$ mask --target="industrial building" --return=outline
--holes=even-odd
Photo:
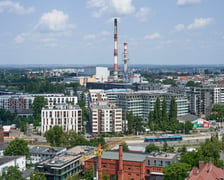
[[[147,180],[151,179],[162,180],[163,178],[162,168],[167,166],[173,163],[177,162],[177,154],[173,153],[153,153],[149,154],[141,153],[123,152],[121,144],[119,147],[119,151],[109,151],[101,152],[99,145],[98,148],[99,153],[95,156],[85,161],[85,165],[84,167],[86,171],[89,167],[93,167],[95,177],[98,176],[97,179],[101,180],[104,173],[109,179],[127,180],[129,179],[140,180]]]

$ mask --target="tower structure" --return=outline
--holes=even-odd
[[[128,74],[127,70],[128,66],[128,43],[126,42],[124,42],[124,48],[123,57],[124,67],[123,72],[124,70],[123,74],[123,78],[125,83],[129,82],[128,81]]]
[[[117,20],[115,17],[114,22],[114,80],[118,80],[118,35]]]

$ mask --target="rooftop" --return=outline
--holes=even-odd
[[[39,167],[44,165],[49,166],[59,167],[63,166],[72,161],[76,159],[78,159],[82,156],[80,155],[76,155],[62,154],[64,155],[55,156],[54,158],[43,161],[39,163],[38,164]]]
[[[24,157],[22,156],[3,156],[1,157],[0,158],[0,165],[2,165],[9,162],[17,159],[21,157]]]
[[[54,154],[58,153],[58,152],[66,150],[66,148],[62,147],[58,147],[42,146],[34,146],[30,147],[30,150],[29,150],[31,154]]]
[[[134,153],[127,152],[123,152],[123,160],[126,161],[130,161],[141,162],[145,161],[147,155],[146,154]],[[119,152],[117,151],[105,151],[107,152],[103,152],[102,157],[102,159],[106,159],[119,160]]]

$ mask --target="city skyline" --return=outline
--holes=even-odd
[[[119,45],[118,56],[118,64],[123,64],[123,43],[128,42],[130,64],[166,64],[170,65],[175,64],[223,64],[224,50],[224,23],[222,19],[224,2],[221,0],[212,1],[206,0],[172,0],[168,1],[160,0],[155,1],[151,0],[81,0],[53,1],[48,0],[30,1],[26,0],[4,1],[0,1],[0,51],[1,57],[0,64],[92,64],[113,64],[113,35],[114,31],[113,22],[114,17],[118,18],[118,41]]]

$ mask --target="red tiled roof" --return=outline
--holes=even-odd
[[[190,173],[189,178],[188,176],[187,180],[222,180],[220,179],[224,178],[224,169],[219,168],[215,166],[215,165],[210,162],[206,164],[203,164],[199,170],[197,167],[193,167],[193,168]]]

